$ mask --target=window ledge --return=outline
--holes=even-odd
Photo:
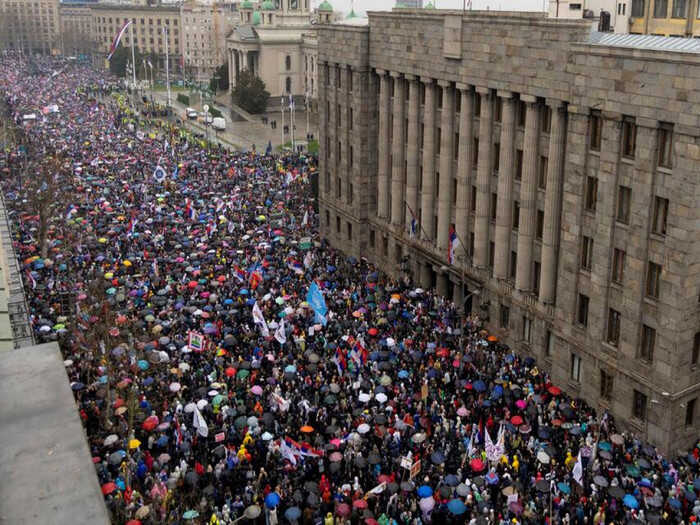
[[[658,306],[658,298],[648,297],[650,296],[644,296],[643,300],[645,304],[655,308]]]
[[[622,222],[618,219],[616,217],[615,222],[616,227],[620,228],[624,230],[628,230],[630,225],[629,224],[629,223]]]
[[[635,157],[632,157],[626,156],[623,154],[621,154],[621,162],[630,165],[634,165],[635,161]]]
[[[618,349],[618,346],[615,346],[611,343],[607,341],[603,341],[602,340],[601,345],[605,351],[612,353],[617,353]]]
[[[635,416],[632,416],[629,421],[629,424],[639,432],[643,431],[645,423],[645,421]]]
[[[589,147],[589,153],[594,156],[599,157],[600,157],[600,149],[596,150],[590,149]]]
[[[668,175],[672,175],[673,173],[673,169],[670,167],[662,166],[658,165],[657,167],[657,171]]]
[[[652,231],[650,234],[650,239],[655,240],[659,242],[665,242],[666,236],[666,234],[658,233]]]

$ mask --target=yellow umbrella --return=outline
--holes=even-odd
[[[108,272],[103,276],[107,279],[112,279],[114,275],[113,272]]]
[[[123,263],[124,266],[128,267],[132,266],[132,265],[131,261],[127,260],[124,260]]]
[[[107,241],[107,239],[103,237],[102,237],[98,239],[98,242],[102,244],[106,243]]]
[[[131,439],[129,442],[129,447],[130,449],[134,449],[138,448],[141,444],[141,442],[137,439]]]

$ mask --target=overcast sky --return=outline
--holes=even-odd
[[[472,0],[472,9],[510,10],[533,11],[543,11],[545,3],[541,0]],[[395,5],[396,0],[353,0],[354,8],[357,14],[369,11],[390,10]],[[463,0],[437,0],[437,9],[463,9]],[[334,10],[349,12],[351,7],[351,0],[329,0],[333,6]],[[321,0],[311,0],[314,7],[320,4]],[[423,0],[425,4],[429,0]]]

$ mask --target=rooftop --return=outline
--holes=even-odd
[[[64,365],[57,343],[50,343],[8,351],[1,354],[0,382],[0,434],[0,522],[16,525],[92,525],[109,524],[109,518]]]
[[[647,35],[622,34],[614,33],[605,33],[593,31],[587,43],[592,45],[617,47],[637,49],[680,52],[685,53],[700,53],[700,39],[694,38],[684,38]]]

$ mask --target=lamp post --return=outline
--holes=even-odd
[[[205,133],[207,144],[207,148],[209,142],[208,137],[209,115],[209,105],[205,104],[203,106],[205,125]],[[201,90],[200,93],[201,95]]]
[[[282,137],[281,146],[283,149],[285,142],[284,121],[285,104],[284,95],[281,96],[280,105],[282,116],[282,124],[281,129]]]

